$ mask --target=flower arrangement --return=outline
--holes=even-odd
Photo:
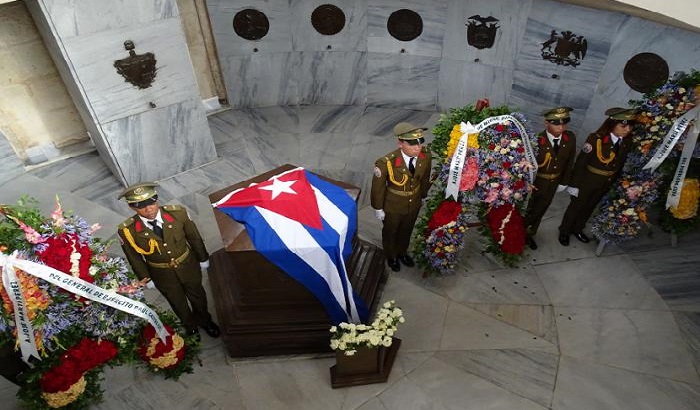
[[[671,207],[669,210],[673,217],[679,220],[686,220],[697,216],[699,204],[700,192],[700,181],[696,178],[686,178],[683,183],[679,203],[677,207]]]
[[[342,351],[344,355],[349,356],[355,355],[358,348],[387,347],[391,347],[393,340],[392,338],[397,330],[398,324],[405,322],[402,310],[396,305],[394,300],[387,302],[379,309],[373,322],[369,325],[342,322],[338,325],[330,328],[331,337],[330,346],[334,351]]]
[[[522,215],[531,187],[528,172],[534,167],[526,157],[526,143],[536,149],[536,144],[532,143],[533,134],[525,128],[526,135],[522,135],[522,129],[509,119],[484,128],[478,133],[463,129],[461,123],[477,124],[488,118],[509,115],[522,124],[527,124],[524,116],[505,106],[491,108],[481,100],[475,104],[459,109],[451,109],[449,115],[444,115],[432,131],[435,137],[430,146],[438,160],[435,170],[438,174],[414,231],[413,248],[416,261],[424,270],[424,276],[443,275],[453,272],[458,259],[457,255],[464,245],[464,234],[469,227],[480,223],[486,251],[494,254],[509,266],[516,265],[522,255],[525,246],[518,248],[515,244],[525,241],[525,229]],[[468,133],[464,163],[462,168],[457,198],[445,199],[452,158],[460,140],[466,131]]]
[[[18,393],[19,398],[33,408],[85,408],[100,401],[103,394],[98,383],[104,363],[112,365],[141,362],[138,350],[140,337],[147,324],[143,319],[105,304],[77,295],[42,278],[35,272],[15,266],[13,270],[23,301],[22,310],[33,331],[33,344],[39,357],[32,361],[32,368],[23,374],[24,382]],[[27,262],[21,266],[48,266],[61,283],[78,281],[93,286],[93,290],[119,297],[124,296],[146,308],[143,291],[136,278],[128,269],[123,259],[108,256],[109,242],[104,242],[94,236],[100,225],[90,225],[83,219],[64,211],[57,197],[55,209],[48,218],[42,215],[35,200],[22,196],[16,206],[0,205],[0,247],[3,259],[10,258]],[[177,321],[173,315],[155,311],[170,332],[167,341],[179,339],[178,361],[162,373],[167,377],[177,377],[184,372],[192,370],[192,364],[198,351],[198,342],[193,338],[182,338],[176,335]],[[0,344],[10,343],[18,346],[18,325],[15,321],[15,309],[18,306],[0,281]],[[0,271],[4,276],[10,274],[0,265]],[[14,290],[11,295],[16,299],[18,291]]]
[[[661,145],[675,121],[689,110],[696,106],[700,97],[700,72],[694,70],[689,73],[677,73],[658,89],[644,95],[643,99],[638,101],[629,101],[631,105],[639,109],[638,122],[633,132],[634,149],[629,155],[621,176],[606,197],[602,200],[597,213],[591,221],[593,234],[598,238],[610,242],[619,243],[636,237],[644,226],[649,225],[650,213],[654,211],[658,212],[661,227],[666,231],[680,233],[693,229],[700,218],[693,216],[686,219],[676,217],[677,211],[665,209],[665,199],[685,141],[685,136],[682,136],[661,165],[653,171],[644,168]],[[688,167],[686,178],[692,179],[700,176],[700,144],[697,144]],[[686,210],[692,208],[692,195],[688,193],[683,204],[678,207]]]

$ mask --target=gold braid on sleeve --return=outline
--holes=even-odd
[[[404,174],[403,178],[400,182],[396,180],[393,172],[393,168],[390,161],[388,159],[386,163],[387,167],[387,171],[389,178],[390,181],[394,184],[398,186],[404,186],[408,181],[408,176]]]
[[[149,250],[147,251],[139,247],[135,242],[133,237],[128,229],[129,228],[123,228],[122,232],[129,243],[134,250],[138,253],[142,255],[149,255],[153,254],[155,250],[158,250],[159,255],[161,253],[158,244],[156,240],[152,238],[149,241]]]
[[[596,150],[597,148],[596,154],[599,161],[604,164],[607,165],[614,160],[615,156],[615,152],[611,152],[609,157],[605,158],[602,155],[602,142],[600,138],[598,138],[596,144]]]

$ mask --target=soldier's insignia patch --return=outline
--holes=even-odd
[[[591,144],[589,143],[585,143],[582,148],[582,151],[586,153],[588,153],[592,152],[593,148]]]
[[[375,165],[374,169],[373,174],[374,172],[374,176],[378,178],[381,177],[381,170],[377,167]]]

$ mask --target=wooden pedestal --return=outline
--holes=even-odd
[[[214,212],[225,247],[213,253],[210,260],[209,277],[221,329],[221,336],[230,356],[236,357],[323,352],[330,351],[330,322],[321,304],[307,289],[265,258],[255,250],[244,226],[215,208]],[[355,237],[351,256],[345,264],[354,290],[360,295],[373,313],[376,309],[383,287],[388,277],[385,268],[385,258],[382,249]],[[208,197],[213,204],[232,190],[247,186],[253,182],[262,182],[279,173],[296,167],[291,165],[286,165],[212,194]],[[338,181],[330,181],[343,188],[356,200],[360,189]]]
[[[376,371],[368,373],[356,373],[352,374],[342,370],[340,362],[330,368],[331,384],[333,388],[345,387],[369,384],[386,382],[389,376],[398,351],[401,344],[401,340],[397,338],[393,338],[393,342],[391,346],[387,348],[383,358],[383,363],[377,367]]]

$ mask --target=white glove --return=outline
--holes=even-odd
[[[209,260],[207,260],[203,262],[199,262],[200,268],[205,270],[209,268]]]
[[[153,281],[151,280],[149,280],[146,284],[146,288],[149,289],[155,289],[155,285]]]
[[[556,193],[562,192],[563,191],[567,189],[569,187],[566,185],[560,185],[562,184],[558,185],[557,190],[556,188]]]
[[[578,197],[579,191],[579,189],[577,188],[571,187],[567,187],[566,190],[569,194],[575,197]]]
[[[385,218],[385,212],[381,209],[376,209],[374,210],[375,214],[375,217],[380,220],[383,221]]]

